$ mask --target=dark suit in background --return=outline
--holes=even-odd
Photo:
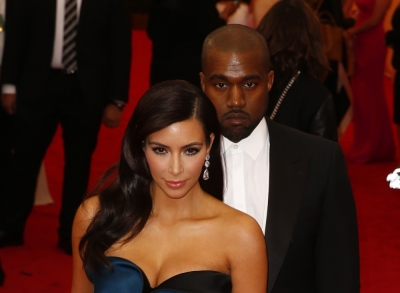
[[[8,193],[8,183],[10,179],[9,174],[11,159],[11,155],[13,143],[13,135],[12,131],[13,121],[13,117],[8,115],[2,107],[0,107],[0,207],[2,204],[2,194]],[[3,53],[4,45],[4,27],[1,28],[3,29],[0,33],[0,38],[2,38],[2,42],[0,44],[0,82],[1,80],[1,61]],[[2,13],[3,21],[3,27],[4,25],[6,4],[5,0],[0,1],[0,15]],[[1,6],[2,2],[5,6]]]
[[[6,203],[1,208],[0,228],[8,240],[21,244],[25,224],[33,205],[37,176],[41,162],[59,124],[62,126],[65,155],[64,177],[59,232],[60,239],[70,240],[72,223],[75,212],[87,190],[91,156],[95,148],[103,110],[114,100],[127,101],[129,81],[131,46],[131,27],[129,11],[122,0],[81,0],[77,40],[77,53],[78,71],[73,74],[66,74],[61,70],[51,69],[55,31],[57,1],[25,0],[13,0],[8,3],[7,32],[3,62],[2,83],[16,85],[17,100],[15,116],[16,122],[16,142],[11,173],[11,192],[5,196]]]
[[[199,86],[199,74],[201,70],[201,54],[203,41],[208,34],[219,27],[225,25],[225,21],[220,18],[214,0],[198,0],[194,1],[180,0],[153,0],[150,7],[147,33],[149,37],[153,42],[150,81],[151,85],[167,80],[182,79]]]

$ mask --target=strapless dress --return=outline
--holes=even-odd
[[[99,273],[92,272],[91,275],[94,287],[94,293],[230,293],[232,289],[231,277],[227,274],[211,270],[191,271],[182,273],[174,276],[166,280],[154,288],[151,287],[147,277],[140,267],[128,260],[117,257],[108,257],[115,270],[111,271],[103,267],[99,268]]]

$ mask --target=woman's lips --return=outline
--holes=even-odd
[[[166,181],[166,185],[171,188],[174,189],[178,189],[184,186],[186,182],[187,181]]]

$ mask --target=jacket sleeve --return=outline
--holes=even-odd
[[[3,58],[2,61],[2,73],[1,75],[2,79],[1,84],[11,84],[15,85],[17,84],[22,67],[28,39],[27,35],[28,31],[27,25],[28,23],[28,4],[27,0],[14,0],[10,1],[7,1],[6,10],[5,37]]]
[[[313,119],[310,126],[309,132],[312,134],[329,139],[336,142],[338,141],[337,129],[336,124],[335,111],[333,102],[333,98],[331,94],[323,101],[323,102],[320,106]]]
[[[316,247],[315,251],[316,255],[317,292],[326,293],[360,293],[360,274],[359,253],[358,230],[355,204],[343,154],[339,146],[336,143],[331,158],[329,167],[327,189],[322,212],[320,224],[318,228]]]

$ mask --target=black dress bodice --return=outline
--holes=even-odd
[[[183,293],[229,293],[232,289],[231,277],[224,273],[210,270],[185,272],[174,276],[166,280],[154,288],[152,288],[145,274],[140,267],[128,260],[117,257],[108,257],[115,270],[111,271],[103,267],[99,269],[99,273],[92,273],[91,276],[94,286],[94,293]]]

